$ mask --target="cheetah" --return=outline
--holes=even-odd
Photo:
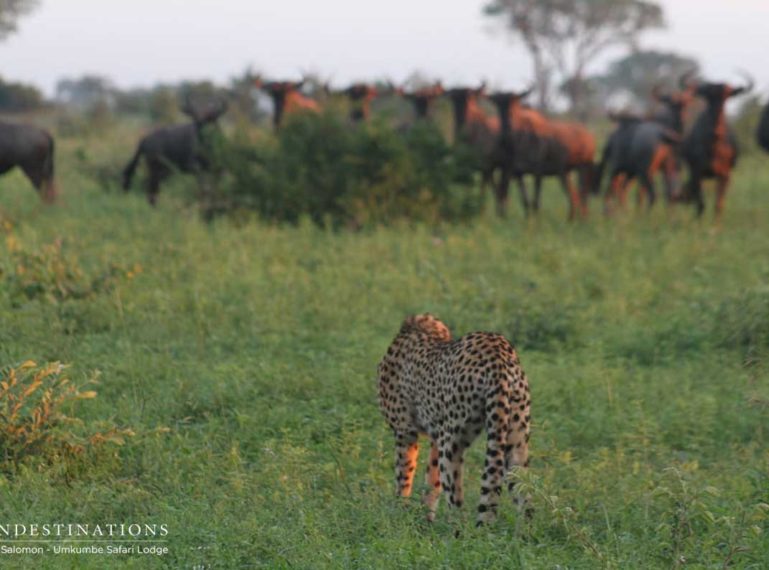
[[[488,437],[477,522],[478,527],[495,519],[504,478],[512,468],[528,467],[528,447],[530,424],[530,394],[527,380],[514,347],[503,335],[477,331],[453,341],[447,326],[429,313],[407,317],[377,368],[380,408],[395,436],[395,469],[397,494],[405,498],[411,495],[419,447],[418,436],[425,433],[432,441],[426,476],[427,490],[423,499],[428,511],[427,519],[433,522],[442,489],[446,494],[450,507],[461,507],[463,503],[463,454],[485,427]],[[516,501],[520,507],[525,500],[516,495]],[[514,485],[511,481],[508,485],[512,492]]]

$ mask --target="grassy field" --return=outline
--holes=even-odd
[[[181,198],[183,179],[161,194],[160,208],[151,211],[141,195],[105,191],[82,163],[82,143],[64,142],[58,158],[63,199],[59,207],[43,208],[26,181],[16,173],[0,179],[0,363],[62,361],[75,384],[97,377],[97,398],[82,401],[71,412],[91,427],[105,421],[137,433],[123,444],[70,461],[25,464],[0,472],[0,522],[134,522],[167,524],[169,553],[162,557],[70,555],[2,555],[2,568],[431,568],[769,568],[769,161],[755,157],[740,165],[721,226],[711,223],[712,190],[708,192],[708,217],[696,222],[688,208],[603,219],[597,201],[588,223],[565,224],[566,200],[557,188],[546,188],[541,218],[524,223],[517,207],[508,221],[497,221],[490,212],[471,226],[398,228],[352,233],[261,225],[203,224]],[[520,521],[507,499],[495,526],[475,530],[473,515],[479,492],[483,445],[478,441],[468,454],[465,512],[449,512],[442,503],[436,524],[427,525],[418,496],[404,504],[395,500],[392,470],[393,440],[377,407],[375,367],[406,314],[427,310],[446,321],[457,336],[476,329],[501,331],[517,345],[533,392],[532,469],[524,478],[536,510],[532,521]],[[19,260],[40,266],[41,294],[29,299],[19,287]],[[131,142],[111,143],[92,139],[89,156],[128,159]],[[120,268],[109,287],[88,287],[112,267]],[[88,294],[62,294],[58,274]],[[421,491],[424,445],[417,494]]]

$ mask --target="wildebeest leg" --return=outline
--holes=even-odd
[[[156,206],[159,189],[161,182],[168,176],[168,169],[161,162],[153,161],[148,161],[147,164],[148,173],[147,188],[147,199],[151,206]]]
[[[540,208],[542,181],[543,177],[539,174],[535,176],[535,192],[534,196],[533,209],[535,213],[538,213]]]
[[[680,195],[678,171],[675,157],[671,156],[666,162],[664,166],[664,172],[665,194],[666,204],[669,205],[673,202],[678,200]]]
[[[702,194],[702,176],[700,172],[692,172],[689,181],[689,195],[691,200],[694,200],[695,204],[697,217],[701,217],[704,211],[705,206]]]
[[[718,222],[721,219],[724,203],[730,180],[730,176],[722,176],[717,179],[717,196],[715,210],[715,217]]]
[[[153,207],[157,205],[157,200],[162,174],[154,169],[150,169],[149,175],[147,183],[147,197],[149,204],[153,206]]]
[[[630,186],[633,180],[633,178],[624,174],[617,189],[617,198],[620,206],[623,211],[627,209],[627,200]]]
[[[502,170],[499,182],[496,188],[496,209],[499,217],[506,217],[510,177],[510,173],[505,169]]]
[[[530,206],[528,198],[528,194],[525,182],[523,175],[519,175],[517,178],[517,185],[518,183],[520,197],[525,216],[528,216],[530,212]]]
[[[619,190],[624,175],[613,172],[610,176],[608,185],[604,191],[604,214],[608,216],[612,213],[612,208],[611,206],[612,200],[617,200]]]
[[[592,165],[584,165],[578,169],[578,180],[580,197],[581,213],[582,217],[586,217],[588,213],[588,202],[591,188],[593,183],[592,176]]]
[[[563,173],[559,175],[562,186],[569,200],[569,207],[568,220],[574,220],[576,213],[580,207],[579,196],[574,186],[573,185],[568,173]]]
[[[656,193],[652,176],[650,172],[643,172],[639,177],[639,206],[643,206],[643,201],[642,197],[645,193],[648,197],[649,202],[648,207],[650,211],[654,204],[656,197]]]

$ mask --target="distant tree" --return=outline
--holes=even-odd
[[[179,107],[177,101],[177,91],[172,87],[164,85],[158,85],[152,91],[149,100],[149,114],[153,122],[168,124],[174,123],[179,118]]]
[[[666,52],[651,50],[643,50],[633,52],[610,63],[606,73],[592,76],[587,79],[593,91],[598,91],[604,100],[619,95],[630,98],[635,105],[641,106],[649,100],[649,96],[654,87],[658,86],[664,90],[671,91],[679,88],[678,81],[682,74],[692,71],[698,74],[700,67],[696,59],[671,52]]]
[[[39,5],[39,0],[0,0],[0,41],[4,40],[10,35],[17,31],[17,20],[22,16],[30,12]]]
[[[656,2],[649,0],[491,0],[485,5],[484,14],[497,19],[502,19],[513,34],[523,42],[533,61],[536,85],[542,107],[547,107],[550,103],[553,81],[557,78],[568,87],[567,95],[573,111],[582,114],[581,104],[587,92],[586,79],[588,68],[607,49],[622,46],[637,48],[638,37],[644,31],[665,26],[663,8]]]
[[[232,101],[231,112],[237,113],[251,121],[256,122],[262,119],[265,114],[258,105],[259,91],[258,83],[263,79],[262,73],[256,72],[253,68],[247,67],[240,75],[233,77],[230,81],[229,89]]]
[[[12,82],[8,82],[0,78],[0,111],[5,112],[20,112],[32,110],[40,108],[44,103],[43,95],[37,87],[21,83]]]
[[[109,79],[101,76],[93,75],[85,75],[76,79],[65,78],[58,82],[56,88],[56,99],[65,105],[77,108],[86,111],[98,107],[111,106],[114,102],[115,89]]]

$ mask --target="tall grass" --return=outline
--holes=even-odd
[[[77,163],[77,148],[92,148],[84,140],[64,140],[59,163],[64,197],[60,207],[43,208],[17,173],[1,179],[0,214],[5,221],[0,246],[0,364],[29,360],[70,362],[69,375],[78,384],[100,372],[99,396],[77,411],[85,422],[108,420],[149,436],[127,439],[110,461],[97,457],[72,480],[42,468],[0,475],[0,520],[143,521],[168,524],[170,554],[163,558],[110,558],[113,567],[394,568],[398,567],[503,568],[763,568],[769,559],[769,338],[767,334],[769,211],[764,195],[769,179],[767,161],[751,158],[738,169],[722,226],[693,218],[690,210],[660,208],[648,215],[630,212],[605,221],[596,206],[589,222],[565,224],[566,200],[557,187],[546,186],[542,216],[525,222],[518,212],[500,222],[488,212],[470,225],[395,226],[352,233],[324,231],[305,219],[294,228],[268,224],[202,223],[183,198],[194,181],[180,177],[163,189],[158,210],[148,208],[141,193],[122,195]],[[393,499],[392,439],[376,406],[374,368],[405,314],[429,310],[448,322],[456,334],[480,329],[504,332],[517,344],[533,390],[532,467],[525,480],[536,510],[531,522],[517,521],[510,502],[493,527],[475,530],[469,513],[450,513],[442,506],[436,523],[428,526],[417,498],[404,505]],[[74,290],[87,289],[106,271],[110,284],[85,295],[22,295],[15,279],[19,247],[77,265]],[[103,557],[3,557],[3,567],[105,568]],[[119,164],[130,155],[133,140],[121,135],[88,160]],[[469,453],[466,481],[469,506],[477,501],[483,452],[478,444]]]

